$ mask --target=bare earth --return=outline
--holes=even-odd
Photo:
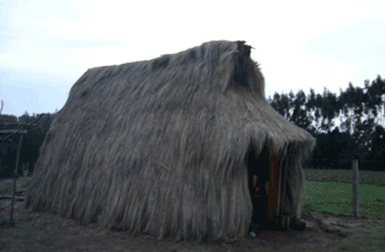
[[[213,251],[217,252],[256,251],[331,251],[335,250],[340,251],[385,251],[385,240],[384,221],[379,219],[371,219],[363,218],[355,219],[347,215],[335,215],[328,213],[320,213],[316,212],[304,213],[302,217],[307,223],[306,230],[301,232],[290,230],[284,232],[260,231],[255,238],[248,236],[242,241],[232,243],[216,242],[197,243],[188,241],[178,242],[165,241],[161,242],[150,236],[142,235],[135,237],[129,236],[127,232],[120,232],[104,229],[95,224],[86,226],[79,225],[76,221],[47,213],[33,212],[24,208],[24,202],[16,202],[14,214],[15,226],[4,225],[4,220],[9,220],[11,200],[0,200],[0,251],[40,251],[137,251],[167,251],[171,252],[184,251]],[[11,194],[12,180],[2,180],[0,184],[0,194]],[[25,191],[27,184],[19,189]]]
[[[367,240],[381,238],[383,247],[385,252],[385,237],[380,237],[379,234],[367,235],[365,230],[369,230],[376,220],[362,219],[354,220],[348,216],[316,213],[304,213],[303,218],[307,223],[307,228],[302,232],[288,230],[284,232],[262,232],[254,238],[250,236],[239,242],[231,243],[214,242],[199,244],[192,242],[160,242],[150,236],[143,235],[131,238],[126,232],[118,232],[104,229],[96,225],[83,226],[70,219],[64,219],[59,216],[26,210],[22,202],[16,202],[15,209],[15,217],[16,225],[12,227],[0,226],[0,251],[131,251],[227,251],[306,251],[307,249],[319,251],[327,251],[339,245],[341,250],[350,250],[352,243],[364,246]],[[0,223],[9,217],[11,201],[7,200],[0,200]]]

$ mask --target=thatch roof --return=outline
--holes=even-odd
[[[264,79],[257,64],[250,58],[250,47],[243,42],[212,41],[173,55],[165,55],[153,60],[90,69],[75,83],[63,108],[58,112],[41,148],[27,199],[27,206],[37,210],[49,211],[87,223],[96,222],[108,228],[114,227],[134,233],[145,232],[155,235],[160,239],[167,237],[200,239],[204,237],[229,240],[243,237],[249,226],[252,209],[248,187],[248,172],[244,160],[251,146],[258,154],[266,145],[279,153],[282,167],[281,180],[281,201],[280,212],[299,214],[303,178],[301,159],[313,148],[314,139],[310,134],[288,122],[271,107],[264,97]]]

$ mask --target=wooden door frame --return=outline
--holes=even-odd
[[[267,212],[268,216],[268,220],[273,221],[275,220],[276,216],[277,205],[278,191],[278,179],[279,161],[277,153],[272,149],[269,149],[269,153],[268,157],[269,161],[269,179],[265,184],[265,186],[268,198]]]

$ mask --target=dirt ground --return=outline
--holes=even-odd
[[[301,232],[289,230],[282,232],[262,231],[255,237],[248,236],[242,241],[231,243],[214,242],[198,244],[194,242],[160,242],[150,236],[142,235],[135,237],[131,237],[125,232],[118,232],[104,229],[96,225],[83,226],[72,220],[62,218],[55,215],[25,210],[23,202],[16,202],[15,209],[15,226],[11,227],[4,225],[0,227],[0,251],[101,251],[167,251],[171,252],[184,251],[216,251],[220,252],[239,251],[327,251],[338,246],[340,251],[351,250],[352,243],[357,244],[352,248],[359,248],[356,246],[365,246],[368,240],[381,238],[382,243],[375,246],[382,246],[385,252],[385,236],[380,238],[380,234],[369,235],[373,220],[363,219],[354,219],[348,216],[323,213],[304,213],[302,217],[307,223],[306,230]],[[9,219],[11,201],[7,200],[0,200],[0,223],[5,219]]]

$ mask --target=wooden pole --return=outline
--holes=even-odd
[[[359,179],[359,175],[358,160],[353,160],[352,164],[353,176],[353,213],[354,217],[359,217],[359,202],[358,191]]]
[[[270,221],[274,221],[277,208],[278,186],[278,160],[279,162],[278,157],[274,150],[272,148],[269,153],[269,181],[266,182],[265,185],[268,196],[268,204],[267,208],[268,218]]]
[[[14,224],[13,217],[14,205],[16,190],[16,184],[18,171],[18,167],[20,152],[23,136],[23,132],[21,132],[17,153],[16,161],[16,165],[14,175],[13,193],[13,195],[11,205],[11,207],[10,220],[11,226],[13,222]]]

